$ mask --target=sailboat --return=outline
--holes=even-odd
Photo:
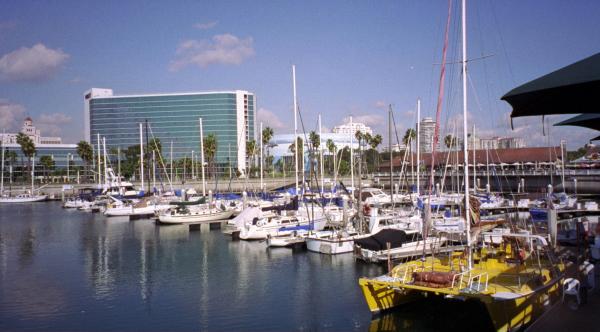
[[[47,199],[47,195],[35,194],[34,182],[34,178],[35,160],[33,156],[32,158],[33,162],[32,166],[31,177],[31,187],[30,191],[14,196],[6,195],[4,192],[3,180],[4,178],[4,148],[2,148],[2,158],[1,162],[2,168],[0,178],[1,178],[0,193],[0,203],[26,203],[44,201]]]
[[[499,237],[493,232],[483,232],[479,234],[482,241],[473,240],[470,235],[470,213],[465,213],[466,250],[421,258],[397,265],[388,274],[373,278],[359,278],[359,284],[371,312],[377,313],[428,298],[437,298],[449,301],[477,301],[485,307],[496,330],[501,331],[511,331],[520,329],[531,323],[557,300],[560,292],[560,282],[564,276],[566,265],[554,254],[554,249],[543,236],[531,234],[527,231],[504,233]],[[462,0],[462,60],[464,141],[466,142],[466,115],[467,111],[466,92],[466,43],[465,0]],[[465,196],[469,196],[468,167],[464,167],[465,177]],[[464,199],[465,211],[470,211],[469,199]],[[497,241],[483,241],[494,236]],[[466,144],[464,145],[465,164],[466,166]]]

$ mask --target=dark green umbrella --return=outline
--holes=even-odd
[[[550,73],[520,86],[505,94],[501,99],[506,101],[513,107],[511,118],[516,117],[540,115],[588,113],[600,113],[600,70],[600,53],[594,55]]]
[[[600,131],[600,114],[596,113],[591,113],[589,114],[582,114],[555,124],[554,126],[578,126],[592,129]]]

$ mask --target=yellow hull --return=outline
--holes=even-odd
[[[548,268],[543,268],[540,275],[540,269],[501,262],[490,258],[478,265],[478,268],[462,273],[465,277],[468,272],[469,278],[454,278],[452,286],[430,287],[414,282],[412,272],[425,270],[432,271],[448,271],[449,261],[428,257],[425,262],[411,262],[397,266],[389,275],[376,278],[359,278],[359,284],[370,311],[374,314],[407,304],[428,297],[437,297],[461,300],[478,301],[484,305],[496,330],[501,331],[512,331],[528,325],[534,321],[550,307],[560,299],[560,283],[565,271],[565,265],[561,263],[555,265],[552,273]],[[480,284],[472,279],[485,274],[485,279],[479,278]],[[455,262],[454,266],[460,266]]]
[[[360,278],[359,283],[370,311],[374,314],[397,307],[403,304],[413,301],[415,297],[407,292],[398,291],[391,287],[386,283],[379,283],[372,280],[373,279]]]
[[[557,282],[552,285],[530,295],[512,300],[484,302],[493,324],[497,331],[514,331],[519,329],[532,323],[537,319],[553,305],[560,300],[560,282]]]

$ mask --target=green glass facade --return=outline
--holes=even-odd
[[[162,157],[165,164],[169,163],[172,143],[173,160],[190,159],[194,150],[194,160],[200,161],[200,137],[199,118],[202,118],[204,138],[209,134],[216,135],[217,145],[215,162],[220,169],[231,167],[238,168],[238,161],[245,164],[244,159],[238,160],[238,146],[245,148],[245,139],[254,137],[255,99],[254,94],[244,91],[170,94],[108,96],[96,97],[86,94],[86,105],[89,109],[89,140],[96,150],[98,134],[105,139],[107,151],[124,150],[131,146],[137,146],[140,142],[139,124],[142,123],[144,145],[147,139],[158,138],[162,146]]]

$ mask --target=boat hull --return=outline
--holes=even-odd
[[[450,296],[449,299],[474,300],[481,302],[486,308],[493,325],[497,331],[516,331],[528,326],[560,300],[560,278],[556,278],[541,288],[530,294],[510,299],[496,299],[489,296],[475,294]],[[359,278],[359,284],[371,313],[375,315],[381,312],[400,307],[433,296],[443,297],[443,292],[439,292],[398,287],[394,286],[394,282],[386,279],[386,277],[373,278]]]
[[[46,195],[37,195],[39,196],[27,197],[4,197],[0,198],[0,203],[24,203],[39,202],[44,201],[48,198],[47,197]]]
[[[306,238],[306,245],[308,250],[313,252],[317,252],[325,254],[329,254],[333,255],[336,254],[349,253],[353,252],[354,248],[354,239],[344,239],[340,240],[334,239],[310,238]]]
[[[230,210],[221,212],[192,215],[174,215],[164,214],[159,216],[159,222],[166,224],[183,224],[188,223],[209,222],[227,219],[231,217],[234,212]]]

